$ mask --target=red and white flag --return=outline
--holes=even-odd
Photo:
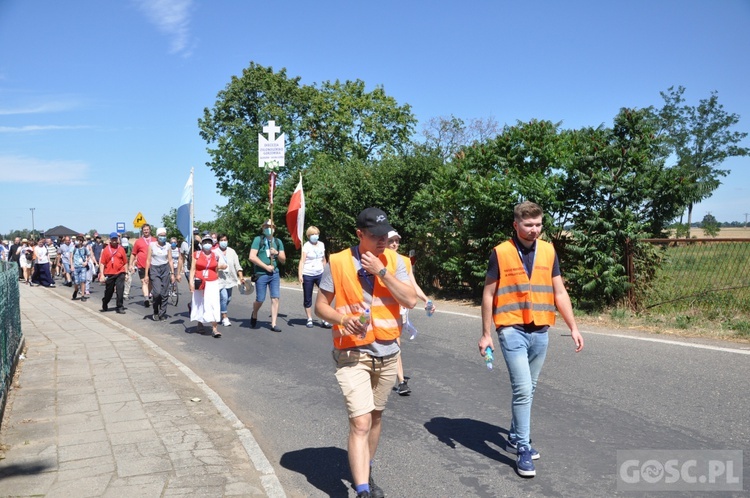
[[[303,238],[303,234],[305,219],[305,202],[302,181],[302,177],[300,174],[300,180],[291,197],[286,217],[287,227],[291,235],[296,249],[300,249]]]

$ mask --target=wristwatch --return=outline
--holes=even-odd
[[[386,275],[387,271],[387,270],[385,267],[379,271],[378,274],[381,279]]]

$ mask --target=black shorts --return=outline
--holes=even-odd
[[[145,268],[137,268],[137,271],[140,279],[142,280],[144,279],[146,275],[145,272]]]

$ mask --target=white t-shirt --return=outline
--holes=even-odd
[[[303,275],[312,276],[317,276],[322,274],[324,270],[325,252],[324,242],[318,241],[315,245],[308,241],[303,244],[302,253],[305,254],[305,261],[303,267]]]
[[[34,251],[36,255],[36,264],[42,264],[48,263],[50,262],[47,248],[43,246],[35,246]]]

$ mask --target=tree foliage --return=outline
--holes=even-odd
[[[285,166],[279,170],[274,203],[284,207],[274,215],[278,236],[286,236],[284,216],[288,199],[294,189],[300,172],[313,168],[315,162],[328,165],[341,165],[345,169],[355,164],[366,166],[377,159],[402,154],[408,149],[416,121],[408,105],[400,105],[380,87],[368,92],[363,81],[325,82],[319,85],[303,85],[300,77],[289,77],[285,69],[278,71],[251,62],[239,77],[233,76],[225,88],[218,93],[213,109],[206,108],[199,122],[200,135],[209,145],[210,160],[207,164],[217,177],[217,187],[228,203],[217,208],[218,219],[217,228],[226,232],[232,242],[244,253],[270,212],[268,171],[258,167],[258,136],[268,121],[274,120],[286,137]],[[360,189],[358,175],[351,168],[342,174],[327,177],[331,184],[324,187]],[[308,179],[305,183],[306,195],[315,189]]]
[[[727,175],[728,171],[720,168],[721,164],[729,157],[749,155],[750,149],[738,145],[748,134],[731,130],[739,121],[739,115],[732,113],[727,113],[718,101],[718,92],[712,92],[709,98],[700,100],[698,106],[687,105],[683,96],[685,88],[681,86],[677,88],[672,87],[660,94],[666,103],[656,114],[669,153],[673,153],[676,158],[675,170],[683,193],[683,207],[688,209],[688,228],[692,222],[693,205],[711,196],[721,183],[720,178]]]

